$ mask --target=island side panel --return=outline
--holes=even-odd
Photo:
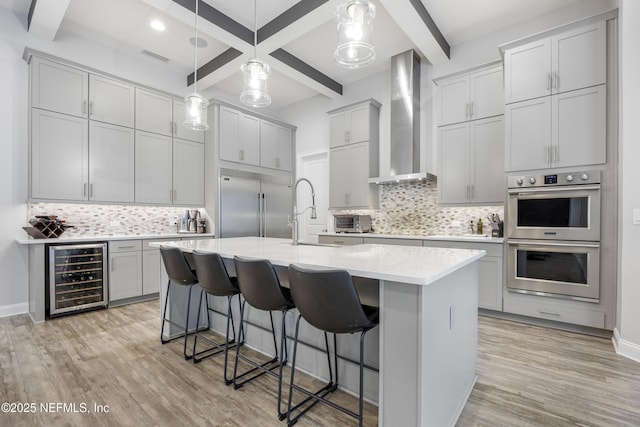
[[[29,313],[33,322],[37,323],[45,321],[45,311],[46,307],[45,294],[45,288],[46,284],[45,275],[45,248],[44,244],[33,244],[29,246]]]
[[[454,426],[475,382],[475,366],[477,354],[477,261],[427,286],[413,285],[388,281],[382,283],[380,352],[381,358],[379,424],[383,426],[403,425],[426,426]]]
[[[475,372],[477,356],[477,324],[478,274],[479,262],[474,262],[426,287],[422,288],[421,303],[422,308],[421,319],[422,328],[421,341],[421,372],[422,420],[416,425],[427,426],[454,426],[468,399],[477,378]]]

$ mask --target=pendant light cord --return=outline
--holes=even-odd
[[[257,58],[257,33],[258,29],[257,20],[257,0],[254,0],[254,51],[254,58],[258,59]]]
[[[194,64],[194,93],[197,93],[197,66],[198,60],[197,62],[198,54],[198,30],[197,26],[199,10],[199,1],[201,0],[196,0],[194,24],[195,32],[194,49],[195,47]]]

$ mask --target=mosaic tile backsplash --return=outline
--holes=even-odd
[[[375,233],[401,235],[450,235],[457,236],[470,233],[469,222],[482,218],[485,225],[484,234],[490,233],[487,217],[492,213],[497,213],[501,218],[505,217],[503,205],[493,206],[439,206],[437,200],[437,180],[421,181],[380,185],[380,199],[379,210],[366,210],[333,212],[338,214],[343,212],[368,214],[372,216],[372,224]],[[459,221],[459,226],[452,225],[452,221]]]
[[[184,214],[186,208],[170,207],[121,205],[44,203],[28,203],[28,220],[38,215],[57,215],[59,219],[64,219],[68,225],[72,225],[76,228],[70,228],[64,233],[64,237],[101,235],[105,236],[170,234],[176,232],[176,222],[178,217]],[[200,209],[201,214],[204,218],[204,209]],[[206,223],[209,227],[210,220]]]

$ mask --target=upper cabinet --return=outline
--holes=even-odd
[[[606,23],[602,21],[506,50],[504,55],[505,73],[505,103],[511,103],[602,84],[606,84]]]
[[[261,166],[286,171],[291,171],[292,167],[293,134],[291,129],[270,122],[265,120],[261,120],[260,127],[260,144],[261,158],[260,162]]]
[[[379,124],[379,112],[380,104],[373,100],[356,105],[331,111],[329,112],[330,118],[330,148],[351,144],[369,141],[373,133],[377,135],[377,131]]]
[[[500,115],[504,114],[503,75],[502,66],[494,66],[480,70],[450,78],[439,80],[437,84],[439,96],[437,105],[438,111],[438,125],[441,126]]]
[[[91,74],[89,77],[89,98],[88,113],[90,119],[103,122],[131,128],[134,127],[134,119],[135,91],[133,86],[129,84],[109,78]]]
[[[196,131],[185,127],[183,123],[185,119],[185,103],[174,99],[173,102],[173,136],[180,139],[203,143],[205,142],[205,132],[201,131]]]
[[[173,101],[170,97],[144,89],[136,88],[135,126],[137,130],[145,131],[163,135],[172,136],[174,132],[173,119]]]
[[[79,117],[88,117],[88,94],[89,90],[88,79],[88,73],[79,69],[36,57],[32,57],[31,62],[31,106],[33,107]]]

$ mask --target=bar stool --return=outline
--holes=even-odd
[[[319,402],[326,404],[358,419],[360,427],[363,422],[363,393],[364,337],[367,332],[378,325],[379,309],[362,305],[350,274],[344,270],[312,270],[290,264],[289,271],[290,291],[299,314],[296,323],[292,361],[287,416],[288,426],[295,424],[299,418]],[[294,379],[300,321],[301,317],[311,325],[324,332],[329,364],[329,382],[318,391],[312,392],[294,384]],[[360,331],[359,386],[359,413],[354,412],[324,398],[329,394],[338,388],[338,378],[336,334],[354,333]],[[335,382],[333,378],[328,343],[327,333],[333,333]],[[294,389],[308,396],[303,401],[292,408],[292,397]],[[305,407],[292,419],[292,413],[313,399],[312,403]]]
[[[286,313],[294,307],[288,289],[281,287],[280,282],[272,265],[268,260],[257,260],[242,258],[235,256],[234,260],[239,287],[243,297],[241,308],[240,331],[239,335],[242,341],[236,346],[236,351],[233,380],[234,388],[238,389],[248,382],[265,374],[278,378],[278,399],[277,404],[278,416],[281,421],[286,417],[286,413],[281,411],[282,377],[283,366],[287,364],[286,331]],[[261,364],[241,354],[239,349],[244,343],[244,318],[245,306],[247,302],[255,309],[269,312],[275,353],[274,357],[270,360]],[[280,311],[282,316],[281,330],[280,355],[279,355],[272,311]],[[238,376],[237,370],[239,358],[253,367]],[[239,383],[238,380],[259,370],[259,372]],[[272,371],[279,367],[278,374]]]
[[[200,295],[198,314],[197,318],[200,319],[200,311],[202,307],[202,297],[205,296],[206,301],[205,305],[208,318],[210,312],[215,310],[209,306],[209,295],[227,298],[226,329],[225,341],[223,345],[197,332],[194,334],[193,353],[192,351],[194,363],[198,363],[204,359],[215,355],[224,352],[224,381],[228,386],[232,381],[227,376],[227,370],[228,352],[230,345],[236,342],[235,326],[233,320],[233,314],[231,308],[232,297],[241,294],[237,282],[237,278],[229,276],[223,260],[219,254],[211,253],[202,253],[194,251],[192,255],[192,260],[195,266],[198,280],[202,291]],[[199,338],[207,342],[211,347],[203,350],[197,351],[197,343]],[[233,332],[233,339],[229,340],[230,326]],[[238,297],[238,302],[240,307],[240,297]]]
[[[162,319],[161,334],[161,343],[165,344],[174,340],[184,337],[183,353],[186,361],[191,359],[192,355],[187,355],[187,344],[188,336],[194,332],[189,332],[189,315],[192,289],[194,285],[198,284],[198,280],[196,274],[189,266],[180,248],[161,246],[160,250],[167,274],[169,278],[168,282]],[[169,319],[166,319],[166,315],[170,292],[173,285],[188,286],[189,290],[186,311],[186,317],[185,324],[181,325]],[[168,339],[164,339],[164,328],[166,323],[179,327],[184,331],[179,335]],[[198,324],[196,322],[196,332],[198,328]]]

